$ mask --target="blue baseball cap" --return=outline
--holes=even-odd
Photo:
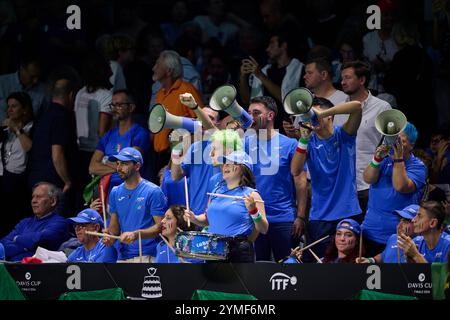
[[[336,230],[343,228],[347,229],[353,232],[358,235],[361,233],[361,228],[359,223],[352,219],[344,219],[339,222],[336,228]],[[349,225],[341,225],[345,223]]]
[[[143,163],[143,159],[141,154],[139,150],[136,149],[131,147],[126,147],[128,148],[124,148],[116,155],[111,156],[107,159],[112,162],[119,161],[133,161],[138,163],[142,165]]]
[[[241,150],[237,150],[232,152],[226,156],[219,156],[217,160],[218,160],[218,162],[222,164],[226,163],[230,163],[242,164],[244,165],[252,171],[253,167],[252,162],[249,156],[245,152]]]
[[[412,220],[417,214],[419,210],[420,206],[416,204],[411,204],[413,205],[410,205],[401,210],[395,210],[395,211],[399,216],[408,220]]]
[[[81,223],[79,224],[90,223],[94,223],[99,224],[103,229],[103,222],[102,218],[98,212],[92,209],[88,208],[81,211],[76,217],[70,218],[69,219],[75,223]]]

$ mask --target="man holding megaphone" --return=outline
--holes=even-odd
[[[306,130],[307,122],[301,128],[301,137],[291,163],[291,173],[295,177],[300,176],[306,161],[311,178],[312,201],[309,219],[307,226],[307,243],[311,243],[328,235],[333,235],[339,221],[350,217],[356,221],[361,220],[361,210],[357,198],[355,165],[356,159],[355,145],[356,141],[356,134],[360,124],[362,115],[361,103],[357,101],[346,102],[335,106],[327,99],[315,97],[312,102],[312,110],[317,118],[318,124]],[[333,116],[337,114],[349,114],[350,116],[343,126],[333,126]],[[319,256],[323,256],[330,241],[325,240],[315,246],[314,252]]]
[[[408,122],[403,131],[398,135],[389,157],[390,147],[384,144],[377,147],[372,160],[367,166],[363,176],[366,183],[370,184],[369,193],[368,209],[362,227],[366,238],[365,245],[368,256],[374,256],[382,252],[390,236],[396,232],[396,227],[399,221],[399,217],[393,212],[412,204],[419,204],[421,197],[421,190],[425,186],[427,175],[427,170],[423,162],[414,156],[412,152],[413,148],[418,136],[418,133],[414,125]]]

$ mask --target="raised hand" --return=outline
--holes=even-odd
[[[394,159],[399,159],[403,158],[403,145],[401,140],[399,136],[395,143],[393,149],[394,147]]]
[[[195,99],[192,94],[188,93],[184,93],[179,95],[180,102],[191,109],[195,109],[199,106],[198,105],[195,100]]]
[[[127,244],[131,244],[135,241],[137,237],[135,232],[125,232],[120,235],[120,241],[123,243]]]

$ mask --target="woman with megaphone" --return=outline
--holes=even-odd
[[[399,133],[397,138],[391,149],[387,145],[381,144],[375,151],[373,159],[367,166],[364,172],[363,178],[366,183],[370,184],[369,192],[368,209],[362,227],[364,230],[365,241],[367,252],[370,256],[375,256],[384,250],[384,248],[390,236],[396,232],[396,227],[399,222],[399,217],[393,211],[400,210],[412,204],[419,204],[421,197],[422,190],[426,183],[427,173],[426,167],[421,160],[415,157],[412,152],[413,148],[418,136],[418,133],[414,125],[408,122],[403,131]]]

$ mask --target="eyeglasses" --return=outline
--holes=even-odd
[[[117,109],[121,110],[125,108],[125,107],[130,105],[133,103],[127,102],[122,102],[120,103],[112,103],[108,105],[111,109]]]

